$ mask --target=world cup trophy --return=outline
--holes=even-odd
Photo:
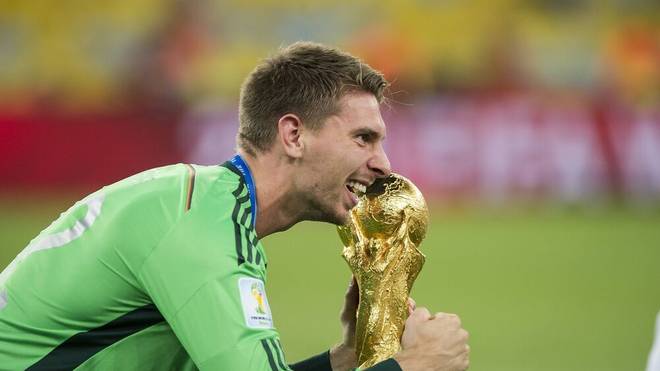
[[[379,179],[367,189],[366,193],[360,196],[358,204],[351,210],[346,224],[337,228],[344,247],[342,254],[353,273],[359,286],[359,303],[356,322],[356,352],[359,368],[365,368],[371,366],[394,355],[400,348],[400,340],[408,313],[408,298],[414,281],[418,275],[425,261],[425,256],[418,248],[426,233],[429,217],[427,206],[420,191],[411,181],[400,175],[392,173],[389,177]]]

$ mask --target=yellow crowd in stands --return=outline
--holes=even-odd
[[[19,101],[33,95],[50,97],[82,106],[104,105],[132,89],[144,89],[147,95],[154,91],[171,91],[186,100],[217,96],[235,99],[241,81],[257,60],[280,45],[300,39],[308,39],[334,44],[358,54],[408,91],[434,91],[438,86],[480,87],[501,79],[518,80],[541,86],[588,89],[606,80],[632,90],[653,89],[652,85],[660,86],[658,53],[660,34],[660,7],[652,1],[636,1],[632,7],[621,1],[579,1],[573,2],[494,0],[453,1],[330,1],[259,0],[251,1],[76,0],[9,1],[0,1],[0,95]]]

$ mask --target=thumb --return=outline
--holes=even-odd
[[[359,301],[359,287],[357,282],[354,276],[353,276],[349,284],[348,288],[346,292],[345,297],[346,306],[352,306],[357,307],[357,305]]]
[[[414,299],[410,297],[409,296],[407,304],[408,306],[408,314],[409,316],[412,315],[412,314],[416,308],[416,303]]]
[[[424,307],[420,307],[413,310],[407,322],[409,321],[416,322],[420,322],[429,320],[432,317],[428,309]]]
[[[359,287],[355,278],[353,276],[346,291],[345,295],[344,304],[341,315],[342,322],[354,322],[359,302]]]

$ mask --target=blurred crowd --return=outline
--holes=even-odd
[[[258,60],[280,45],[302,39],[321,41],[346,48],[381,70],[394,82],[393,99],[406,102],[421,94],[442,94],[448,92],[492,92],[516,90],[551,91],[590,96],[606,95],[636,105],[657,105],[660,93],[660,5],[654,0],[585,0],[563,1],[544,0],[400,1],[364,1],[348,3],[327,0],[311,2],[297,1],[173,0],[107,1],[87,2],[74,0],[37,2],[10,0],[0,3],[0,89],[3,109],[39,109],[45,107],[72,110],[116,110],[137,104],[143,111],[177,110],[206,99],[235,99],[242,79]]]
[[[527,131],[526,147],[547,141],[544,127],[571,127],[558,142],[580,142],[587,157],[598,157],[588,169],[575,170],[578,184],[588,184],[583,193],[605,188],[614,193],[627,189],[624,161],[649,164],[634,173],[647,180],[644,193],[660,195],[660,161],[652,157],[660,153],[660,13],[660,3],[652,0],[580,0],[364,1],[216,0],[18,1],[0,1],[0,125],[15,125],[3,131],[5,138],[27,122],[92,125],[98,121],[124,121],[174,127],[183,160],[209,162],[230,151],[236,124],[236,104],[241,81],[259,60],[278,47],[298,40],[312,40],[336,45],[359,56],[384,73],[393,84],[389,93],[389,116],[396,126],[409,125],[399,132],[410,141],[395,139],[390,145],[394,153],[393,163],[406,167],[405,147],[419,143],[414,133],[423,132],[422,138],[436,138],[419,157],[446,156],[465,159],[464,167],[443,168],[434,181],[420,180],[442,190],[479,188],[486,174],[505,170],[480,169],[479,151],[493,141],[521,141]],[[638,148],[639,131],[649,138],[642,155],[624,157],[625,147]],[[552,182],[539,175],[524,175],[524,184],[539,182],[542,189]],[[548,154],[525,152],[524,158],[542,157]],[[443,141],[443,135],[452,135],[465,140]],[[464,180],[446,180],[447,171]]]

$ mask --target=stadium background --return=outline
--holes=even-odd
[[[0,2],[0,267],[4,267],[32,238],[70,204],[100,186],[148,168],[174,162],[219,163],[231,155],[236,124],[237,94],[241,81],[258,60],[282,45],[301,39],[335,44],[354,53],[385,73],[394,84],[384,113],[389,127],[387,147],[394,169],[418,183],[431,203],[432,224],[422,248],[429,257],[412,293],[419,303],[436,310],[458,312],[471,334],[472,370],[642,370],[652,341],[655,315],[660,308],[660,8],[652,0],[492,1],[249,1],[6,1]],[[340,245],[332,226],[308,222],[264,241],[269,255],[269,298],[289,361],[324,350],[341,336],[337,318],[349,273],[339,255]]]

